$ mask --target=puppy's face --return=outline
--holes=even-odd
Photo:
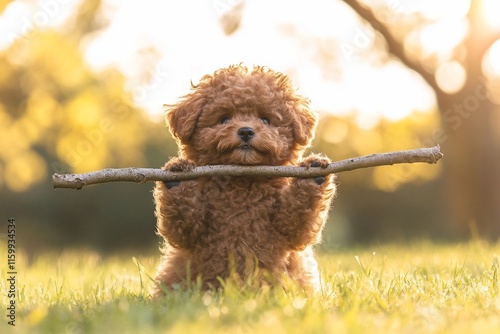
[[[180,154],[200,165],[227,164],[252,165],[283,165],[296,163],[312,138],[317,118],[309,111],[307,100],[296,93],[286,76],[261,67],[254,68],[252,72],[240,65],[217,71],[213,76],[205,76],[189,95],[168,113],[170,129],[180,146]]]
[[[291,159],[292,152],[295,148],[292,129],[277,110],[258,110],[251,106],[241,106],[231,110],[219,107],[216,103],[207,107],[198,119],[191,144],[200,163],[205,164],[229,164],[252,165],[284,165]]]

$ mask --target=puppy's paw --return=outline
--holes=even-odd
[[[163,168],[164,170],[168,170],[172,172],[183,172],[192,170],[196,167],[194,163],[186,159],[174,158],[173,158],[165,164]],[[180,185],[181,181],[163,181],[167,189],[171,189],[175,187]]]
[[[329,158],[322,154],[312,154],[303,160],[300,164],[301,167],[319,167],[326,168],[332,162]]]
[[[331,162],[329,158],[324,155],[316,154],[315,154],[308,157],[304,160],[301,162],[300,166],[309,168],[310,167],[317,167],[326,168]],[[324,183],[325,181],[329,176],[319,176],[311,178],[313,179],[316,184],[320,185]]]
[[[173,158],[167,162],[163,168],[163,169],[168,170],[172,172],[182,172],[189,171],[195,168],[196,166],[193,162],[186,159],[177,158]]]

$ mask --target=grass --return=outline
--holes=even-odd
[[[149,276],[154,275],[158,254],[148,257],[115,256],[104,258],[91,251],[68,252],[39,256],[30,263],[24,263],[22,254],[18,254],[18,291],[15,329],[7,325],[6,317],[2,315],[0,327],[2,333],[234,333],[500,333],[499,261],[496,254],[500,253],[500,246],[477,242],[454,245],[443,245],[421,242],[409,245],[381,245],[319,254],[325,288],[321,296],[307,296],[293,287],[286,291],[278,290],[242,291],[230,286],[224,292],[214,293],[204,292],[194,287],[188,291],[175,291],[159,302],[150,300],[148,293],[151,283]],[[3,314],[8,301],[6,282],[2,277],[0,286]],[[7,272],[2,265],[2,276]]]

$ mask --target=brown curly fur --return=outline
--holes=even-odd
[[[286,275],[304,288],[316,290],[319,286],[318,267],[313,255],[312,245],[318,242],[335,192],[334,175],[323,178],[216,177],[211,177],[179,182],[157,182],[154,192],[158,222],[158,232],[165,240],[164,254],[157,273],[155,295],[159,296],[168,289],[178,286],[183,287],[199,278],[204,288],[219,288],[222,281],[230,277],[237,281],[279,284]],[[316,117],[309,109],[308,100],[297,94],[287,76],[264,67],[247,68],[241,65],[235,65],[205,76],[179,104],[172,106],[167,115],[170,130],[179,145],[179,155],[166,163],[164,169],[176,171],[187,170],[196,166],[226,164],[249,165],[276,165],[326,166],[330,161],[324,155],[312,155],[302,161],[303,151],[311,142],[316,124]]]

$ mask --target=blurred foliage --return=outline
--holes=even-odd
[[[375,127],[363,128],[356,124],[356,116],[353,114],[349,116],[336,116],[329,114],[324,114],[319,123],[314,143],[314,150],[325,153],[334,160],[339,160],[389,151],[403,150],[421,147],[429,147],[435,145],[432,139],[434,130],[439,129],[440,120],[438,115],[434,112],[415,112],[406,118],[396,121],[391,121],[383,119]],[[405,183],[424,182],[435,179],[440,174],[440,165],[415,164],[411,165],[396,165],[363,169],[355,173],[343,173],[341,178],[350,184],[361,185],[384,191],[393,191]]]
[[[11,1],[9,0],[0,0],[0,15],[3,11]]]
[[[324,239],[329,248],[353,242],[387,241],[402,240],[409,238],[446,238],[448,228],[442,207],[435,204],[441,202],[444,195],[440,176],[442,169],[442,165],[414,164],[402,164],[398,165],[367,168],[341,173],[337,177],[338,195],[334,203],[334,207],[324,233]],[[313,145],[313,151],[325,153],[334,161],[370,154],[424,147],[435,146],[434,140],[440,124],[439,116],[434,112],[415,112],[406,118],[396,121],[382,119],[378,125],[368,128],[360,128],[355,121],[357,115],[340,116],[325,114],[321,117]]]
[[[145,115],[134,108],[123,89],[124,77],[113,69],[108,70],[103,73],[94,73],[84,65],[81,54],[76,43],[53,31],[34,32],[29,41],[20,40],[11,49],[0,56],[0,98],[0,130],[7,140],[3,141],[0,150],[3,184],[11,190],[21,192],[41,181],[52,172],[84,172],[111,166],[123,166],[145,162],[141,150],[146,138],[147,121]],[[42,150],[51,157],[50,161],[44,160]]]
[[[50,29],[34,30],[23,36],[0,54],[0,210],[2,214],[15,217],[19,223],[20,245],[30,251],[56,247],[86,245],[105,250],[119,248],[142,247],[155,238],[151,185],[115,184],[108,187],[95,187],[81,192],[53,190],[51,180],[52,173],[85,172],[110,167],[127,167],[132,166],[159,167],[171,156],[176,154],[177,149],[164,124],[151,121],[148,115],[134,105],[129,92],[125,88],[125,77],[113,67],[97,73],[85,64],[80,44],[85,37],[106,25],[97,16],[100,1],[85,1],[61,31]]]

